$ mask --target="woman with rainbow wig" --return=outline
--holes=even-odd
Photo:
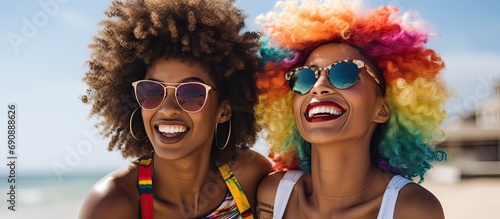
[[[413,181],[422,182],[425,174],[431,167],[431,162],[446,160],[446,154],[434,148],[444,140],[444,133],[438,128],[446,116],[444,105],[450,94],[441,77],[445,64],[434,50],[424,47],[431,34],[425,31],[425,23],[412,13],[400,13],[396,6],[384,6],[374,9],[363,8],[363,2],[335,0],[312,1],[279,1],[272,12],[258,18],[264,30],[262,54],[263,70],[258,79],[259,103],[256,108],[258,123],[264,127],[266,140],[269,145],[270,156],[275,162],[275,170],[286,170],[269,175],[262,181],[257,194],[259,218],[316,218],[445,218],[439,201],[432,193]]]

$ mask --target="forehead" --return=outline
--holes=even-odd
[[[346,44],[331,43],[325,44],[320,46],[313,50],[305,61],[304,65],[309,66],[323,67],[331,64],[336,61],[350,59],[358,59],[366,62],[368,59],[357,49],[353,47]]]

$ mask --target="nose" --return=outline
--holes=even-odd
[[[313,87],[310,92],[314,95],[324,95],[333,93],[335,89],[331,83],[330,82],[328,77],[328,73],[326,70],[322,70],[319,74],[318,80],[317,80],[313,86]]]
[[[159,112],[167,117],[170,117],[176,114],[180,114],[182,113],[182,109],[177,102],[175,95],[175,89],[173,88],[167,88],[166,91],[167,92],[164,100],[162,103],[159,108]]]

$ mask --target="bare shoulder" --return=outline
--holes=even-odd
[[[436,219],[440,219],[444,218],[444,213],[441,204],[435,195],[420,185],[414,183],[410,183],[403,187],[400,192],[397,200],[396,207],[394,214],[394,218],[421,218]]]
[[[262,179],[266,176],[272,171],[272,167],[270,161],[266,158],[260,154],[250,149],[246,150],[239,154],[235,161],[229,163],[230,166],[236,178],[240,184],[243,189],[250,204],[253,212],[257,209],[255,208],[257,188]]]
[[[238,155],[235,161],[229,163],[230,167],[240,183],[241,185],[249,184],[245,182],[249,182],[256,187],[264,177],[268,175],[272,171],[272,167],[270,161],[266,158],[260,154],[254,151],[249,149],[244,151]]]
[[[86,197],[80,210],[79,219],[95,219],[104,218],[108,219],[119,218],[132,218],[136,219],[138,215],[139,201],[137,186],[138,166],[138,162],[134,162],[129,165],[111,173],[100,180],[92,187]]]
[[[273,214],[274,206],[274,202],[278,186],[285,173],[286,172],[274,172],[265,177],[260,184],[257,193],[257,218],[272,218]]]

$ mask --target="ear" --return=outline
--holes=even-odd
[[[228,101],[226,100],[224,100],[219,107],[218,114],[218,123],[223,123],[227,121],[231,118],[232,114],[232,110],[230,105]]]
[[[383,123],[387,122],[390,116],[390,111],[388,103],[386,99],[384,98],[383,98],[380,103],[376,114],[373,121],[377,123]]]

